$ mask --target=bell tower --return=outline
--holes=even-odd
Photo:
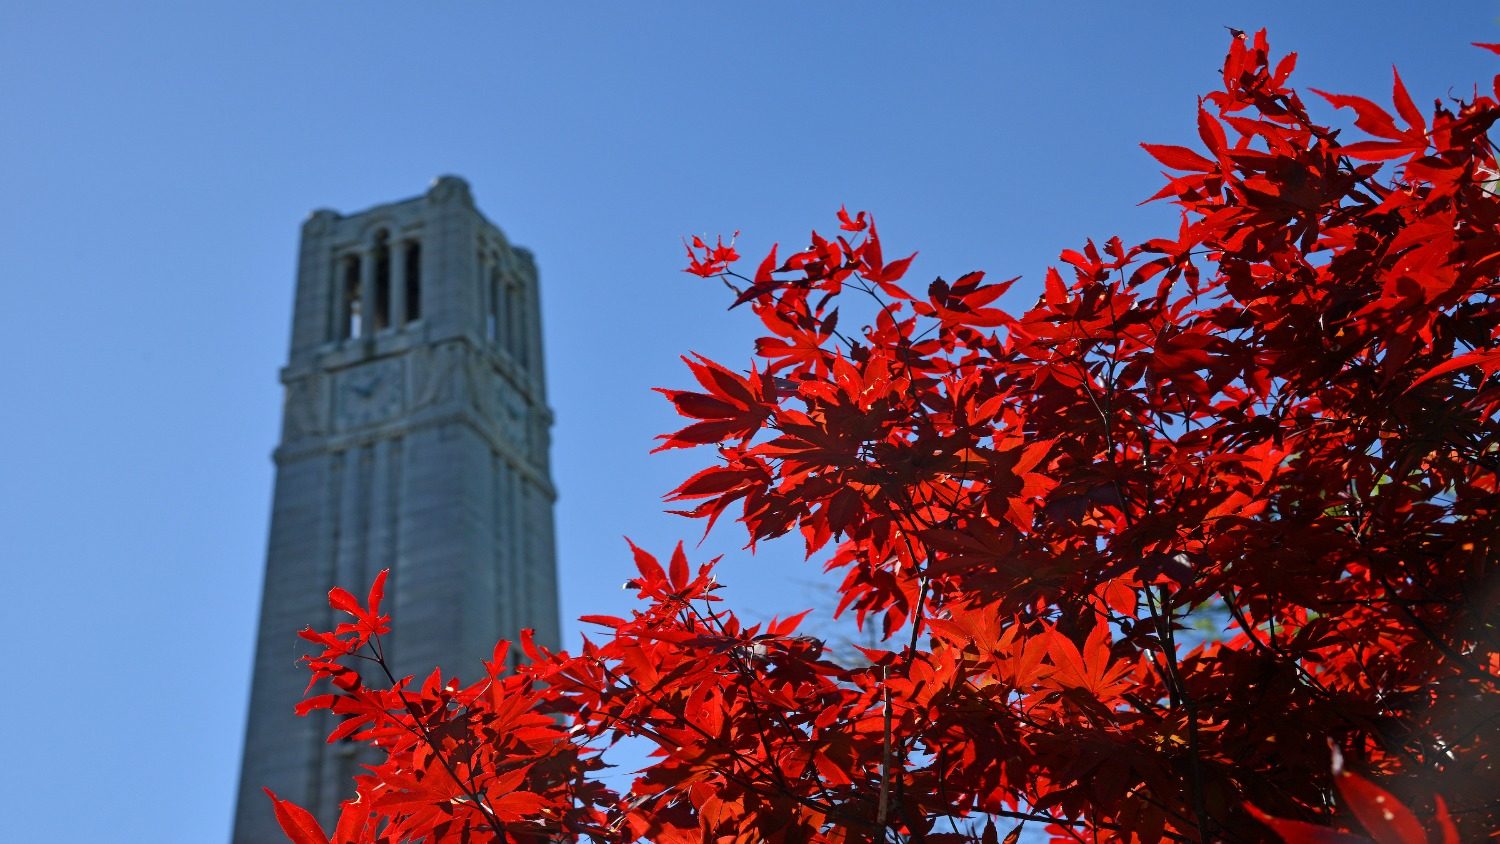
[[[529,626],[545,644],[558,642],[558,608],[549,441],[552,418],[544,393],[537,271],[533,259],[478,212],[466,181],[444,175],[422,196],[349,215],[317,210],[303,224],[289,358],[281,373],[285,397],[251,695],[233,836],[233,844],[267,844],[284,840],[262,786],[307,807],[329,825],[359,770],[354,744],[327,744],[329,717],[298,718],[293,712],[308,679],[296,661],[309,647],[295,634],[310,624],[323,630],[335,623],[325,597],[333,585],[362,590],[380,569],[390,568],[386,604],[397,625],[384,647],[397,676],[426,674],[434,665],[469,681],[496,641]]]

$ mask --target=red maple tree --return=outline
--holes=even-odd
[[[839,232],[741,276],[733,243],[689,243],[690,273],[723,279],[766,329],[746,370],[689,358],[695,389],[661,391],[692,424],[663,437],[662,448],[712,446],[712,461],[670,496],[708,524],[731,511],[755,543],[796,532],[839,578],[839,607],[886,637],[854,667],[833,660],[820,640],[797,632],[801,616],[748,626],[723,606],[713,562],[691,565],[680,545],[665,564],[634,548],[640,606],[629,618],[584,617],[604,631],[575,654],[547,652],[522,637],[523,664],[506,670],[503,642],[478,683],[433,676],[371,685],[352,660],[381,659],[380,581],[364,604],[336,589],[331,601],[353,619],[334,631],[303,634],[325,649],[307,663],[333,689],[301,704],[343,718],[332,736],[371,744],[383,760],[361,776],[330,840],[304,810],[272,797],[294,841],[986,842],[1031,822],[1061,841],[1375,841],[1475,840],[1500,828],[1500,627],[1500,489],[1500,201],[1490,128],[1500,116],[1500,89],[1419,109],[1396,76],[1393,115],[1367,98],[1316,93],[1355,116],[1358,139],[1314,121],[1288,81],[1295,55],[1273,60],[1263,32],[1231,41],[1222,83],[1196,111],[1203,148],[1144,145],[1172,174],[1156,196],[1182,209],[1178,231],[1131,247],[1116,239],[1064,251],[1035,306],[1010,312],[998,304],[1009,285],[975,272],[916,288],[903,281],[911,259],[888,260],[872,217],[839,211]],[[653,741],[656,754],[624,795],[598,783],[599,746],[624,735]],[[1191,622],[1222,617],[1219,636],[1193,634]],[[870,316],[852,332],[840,312]],[[1330,772],[1329,745],[1347,762]]]

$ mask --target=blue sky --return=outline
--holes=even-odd
[[[266,530],[298,225],[317,206],[349,211],[418,194],[441,172],[466,176],[483,210],[540,261],[558,486],[563,616],[623,610],[629,562],[621,536],[658,550],[701,529],[663,512],[659,496],[709,458],[648,454],[653,436],[675,425],[668,405],[648,389],[689,381],[676,356],[693,349],[733,364],[747,360],[755,333],[744,312],[725,313],[723,289],[682,274],[681,234],[738,230],[747,256],[829,224],[839,204],[875,211],[890,252],[920,248],[914,278],[982,269],[1026,278],[1010,300],[1024,304],[1055,254],[1089,236],[1137,239],[1176,224],[1169,206],[1136,207],[1161,181],[1137,142],[1193,143],[1193,98],[1213,85],[1230,26],[1270,26],[1273,48],[1300,52],[1298,84],[1386,98],[1393,61],[1420,103],[1488,80],[1500,66],[1468,41],[1500,41],[1500,5],[1491,2],[1107,3],[792,4],[519,4],[490,1],[0,2],[0,361],[0,584],[0,650],[7,679],[0,709],[9,761],[0,768],[6,840],[202,842],[228,839]],[[750,614],[790,613],[821,601],[796,549],[772,547],[750,562],[728,524],[699,553],[731,553],[722,577]]]

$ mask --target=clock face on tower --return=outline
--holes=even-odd
[[[404,372],[399,359],[374,362],[344,371],[337,376],[338,423],[340,428],[346,430],[378,424],[393,418],[401,412],[404,402]]]

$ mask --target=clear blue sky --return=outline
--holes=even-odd
[[[686,384],[676,355],[691,350],[743,362],[755,335],[744,313],[725,314],[723,290],[680,273],[682,233],[743,229],[747,255],[827,224],[840,204],[876,211],[891,250],[921,248],[917,277],[985,269],[1034,281],[1059,250],[1090,236],[1138,238],[1174,222],[1168,206],[1135,207],[1160,181],[1137,141],[1192,142],[1194,96],[1212,86],[1228,34],[1221,26],[1270,27],[1274,48],[1301,52],[1300,85],[1385,97],[1393,61],[1420,102],[1488,79],[1500,66],[1467,42],[1500,40],[1495,2],[1099,3],[966,3],[518,4],[488,0],[73,3],[0,1],[0,396],[0,651],[3,667],[0,838],[11,841],[213,842],[227,840],[264,548],[280,398],[275,373],[285,356],[298,223],[316,206],[348,210],[418,194],[440,172],[469,178],[483,211],[540,259],[554,431],[564,616],[622,610],[628,563],[621,535],[658,549],[699,528],[662,512],[659,497],[706,457],[648,455],[652,437],[675,423],[651,386]],[[723,573],[738,604],[764,614],[816,604],[794,550],[773,548],[752,562],[736,554]],[[740,544],[731,524],[704,548],[728,552]]]

